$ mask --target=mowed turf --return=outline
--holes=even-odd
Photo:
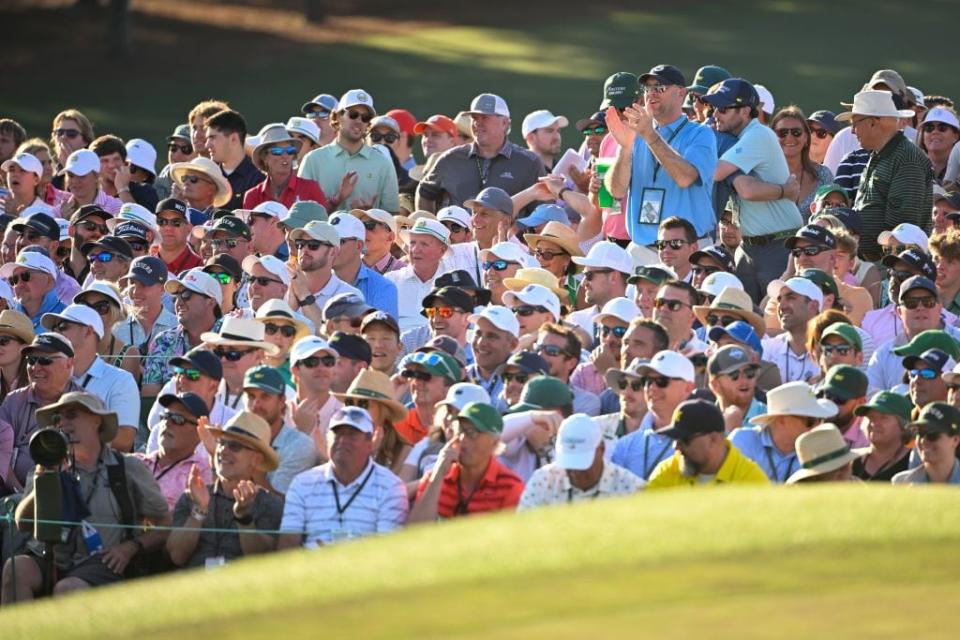
[[[194,571],[0,611],[3,638],[123,638],[265,638],[586,637],[895,638],[922,633],[924,638],[955,637],[956,606],[960,600],[960,519],[956,490],[854,486],[841,488],[749,489],[663,492],[516,515],[508,514],[412,528],[394,535],[308,552],[292,552],[240,562],[212,572]]]

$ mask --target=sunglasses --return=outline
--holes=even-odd
[[[612,273],[614,269],[604,268],[601,268],[590,271],[585,271],[583,275],[585,281],[590,282],[593,280],[596,275]]]
[[[321,111],[316,111],[305,113],[306,117],[313,119],[320,119],[324,120],[329,118],[331,112],[327,111],[319,110]]]
[[[69,331],[72,327],[77,326],[85,326],[80,323],[62,320],[53,325],[52,329],[56,332],[61,334]]]
[[[902,244],[898,245],[886,245],[882,247],[882,251],[884,255],[898,255],[904,251],[914,247],[914,245],[907,245]]]
[[[421,381],[428,382],[434,378],[432,374],[419,370],[409,369],[405,369],[401,374],[402,377],[408,379],[415,379]]]
[[[659,388],[665,388],[671,383],[671,378],[663,376],[654,377],[652,376],[648,376],[641,379],[644,387],[655,385]]]
[[[26,271],[20,274],[16,274],[8,278],[8,283],[13,287],[17,286],[20,281],[26,283],[30,282],[33,277],[33,273],[29,271]]]
[[[193,381],[198,381],[201,376],[201,372],[197,369],[188,369],[174,365],[173,370],[175,375],[180,375],[185,376],[188,380]]]
[[[600,329],[600,333],[602,337],[607,337],[612,333],[616,338],[621,339],[623,338],[627,331],[627,327],[618,326],[612,327],[605,325],[601,325]]]
[[[502,377],[505,383],[509,383],[510,381],[514,381],[521,385],[526,384],[530,377],[530,375],[526,373],[511,373],[507,372],[502,374]]]
[[[221,285],[228,285],[234,283],[235,280],[234,277],[227,273],[221,272],[206,272],[211,276],[215,278]]]
[[[821,344],[821,352],[825,355],[830,356],[834,354],[843,357],[847,356],[854,348],[849,345],[831,345]]]
[[[709,314],[706,319],[708,326],[725,326],[730,324],[739,320],[739,318],[728,315],[723,315]]]
[[[88,220],[84,220],[77,223],[77,227],[78,226],[89,232],[98,232],[103,235],[107,235],[109,231],[108,227],[104,225],[98,224],[92,221]]]
[[[755,367],[749,367],[741,370],[737,370],[727,374],[731,379],[736,382],[740,379],[741,375],[747,380],[755,379],[758,373],[758,369]]]
[[[37,365],[45,367],[52,365],[55,360],[64,359],[60,357],[36,356],[26,356],[25,360],[28,366],[37,366]]]
[[[708,276],[723,270],[719,268],[711,266],[704,266],[696,265],[691,268],[691,272],[696,276],[703,274]]]
[[[462,225],[452,222],[445,221],[441,223],[448,228],[451,234],[462,233],[468,231],[468,228]]]
[[[256,450],[241,443],[235,440],[221,438],[216,445],[234,453],[238,453],[245,450],[256,451]]]
[[[162,419],[170,422],[178,426],[182,426],[188,424],[195,426],[198,424],[197,421],[190,420],[183,415],[182,414],[170,411],[166,411],[161,416]]]
[[[369,231],[374,231],[378,226],[382,226],[384,228],[389,230],[388,226],[380,222],[372,220],[368,220],[363,223],[366,230]]]
[[[909,371],[909,376],[912,378],[921,378],[925,380],[932,380],[938,378],[942,372],[931,369],[913,369]]]
[[[643,389],[644,383],[643,379],[635,379],[629,380],[625,377],[618,380],[617,385],[620,390],[626,390],[628,387],[635,392],[639,392]]]
[[[537,258],[542,260],[548,262],[554,259],[555,257],[563,255],[570,255],[564,251],[558,251],[556,252],[548,250],[542,250],[538,249],[533,253]]]
[[[295,327],[288,325],[279,325],[272,323],[265,323],[265,333],[268,335],[275,335],[279,332],[283,337],[288,338],[294,337],[297,331]]]
[[[827,248],[822,246],[816,245],[817,246],[798,247],[791,250],[791,255],[796,258],[798,258],[803,255],[810,257],[816,256],[825,251],[830,250]]]
[[[11,336],[0,336],[0,347],[5,347],[12,342],[15,342],[22,345],[22,342]]]
[[[287,146],[278,146],[270,147],[269,150],[270,155],[277,156],[282,156],[285,154],[291,156],[297,155],[298,151],[296,147],[292,145]]]
[[[147,243],[140,241],[135,241],[127,239],[127,241],[133,251],[146,251],[148,247]]]
[[[234,238],[230,238],[226,239],[215,239],[210,241],[210,243],[214,248],[223,247],[230,249],[236,248],[241,240]]]
[[[935,307],[937,303],[937,299],[933,297],[923,297],[919,298],[903,298],[899,304],[909,310],[915,310],[921,305],[926,309],[931,309]]]
[[[256,284],[262,287],[265,287],[272,283],[284,284],[281,280],[266,277],[256,276],[249,276],[248,280],[251,285]]]
[[[21,234],[21,237],[27,242],[32,244],[41,239],[47,237],[33,231],[26,231]]]
[[[719,107],[714,110],[718,113],[725,114],[730,111],[735,110],[750,106],[748,105],[729,105],[731,106]]]
[[[392,133],[388,133],[384,134],[382,133],[376,132],[370,134],[371,142],[376,143],[384,142],[388,144],[395,143],[399,138],[398,134]]]
[[[804,131],[802,128],[783,128],[774,130],[780,138],[785,140],[788,136],[792,136],[795,138],[799,138],[803,135]]]
[[[198,296],[204,298],[208,298],[208,296],[204,294],[196,292],[192,290],[185,288],[174,294],[172,294],[174,298],[178,298],[186,302],[190,300],[194,296]]]
[[[487,261],[483,262],[482,265],[483,270],[492,270],[500,272],[505,271],[510,265],[516,263],[511,263],[506,260],[498,259],[499,260]]]
[[[927,123],[923,124],[922,129],[924,133],[930,133],[934,131],[943,132],[954,130],[954,128],[946,123],[938,122],[936,123]]]
[[[658,298],[654,300],[654,307],[658,309],[666,306],[668,310],[676,312],[686,306],[692,306],[687,303],[678,300],[662,298]]]
[[[175,228],[179,228],[186,224],[186,221],[180,218],[158,218],[157,223],[158,227],[172,226]]]
[[[107,252],[100,252],[96,253],[92,253],[88,255],[88,259],[91,263],[98,262],[103,263],[107,263],[112,262],[114,258],[114,254]]]
[[[325,368],[330,368],[336,365],[336,358],[331,355],[325,355],[323,356],[313,356],[299,360],[296,366],[301,366],[308,369],[312,369],[322,364]]]
[[[832,134],[830,132],[824,129],[815,128],[811,128],[811,133],[819,139],[825,139]]]
[[[360,119],[364,123],[369,123],[373,119],[373,115],[368,113],[366,114],[360,112],[356,110],[349,110],[346,114],[349,119],[354,120]]]
[[[433,307],[429,307],[424,310],[428,318],[433,318],[437,316],[442,319],[448,319],[452,317],[456,311],[452,308],[448,307],[443,307],[437,308]]]
[[[184,154],[192,154],[193,148],[191,144],[179,144],[172,142],[168,146],[168,150],[171,152],[180,152]]]
[[[59,128],[54,130],[53,131],[53,135],[57,138],[65,137],[72,140],[78,137],[82,133],[76,129],[69,129]]]
[[[523,304],[513,308],[514,313],[518,316],[524,317],[528,317],[536,313],[549,313],[549,310],[542,306],[538,306]]]
[[[679,239],[663,240],[657,240],[654,244],[657,250],[661,251],[668,247],[674,250],[680,250],[685,244],[689,244],[687,240],[678,238]]]
[[[218,358],[225,359],[230,362],[236,362],[246,355],[253,353],[257,349],[247,349],[243,350],[232,348],[217,347],[214,351]]]
[[[331,245],[315,240],[295,240],[295,246],[297,250],[301,250],[305,248],[311,251],[315,251],[319,250],[323,246],[333,247]]]
[[[93,303],[83,303],[88,307],[94,309],[99,315],[104,316],[109,315],[111,308],[111,302],[107,300],[103,300]]]
[[[210,184],[214,184],[214,182],[204,177],[199,176],[195,175],[186,175],[181,179],[185,183],[192,184],[196,184],[202,181]]]
[[[597,135],[603,135],[607,133],[607,128],[604,126],[598,126],[593,128],[586,128],[581,132],[584,136]]]
[[[660,84],[654,85],[641,85],[639,90],[641,95],[650,94],[662,94],[666,91],[668,87]]]
[[[554,357],[562,356],[565,357],[575,357],[563,348],[555,345],[537,345],[536,349],[538,353],[543,353],[549,356]]]
[[[901,282],[911,277],[913,274],[912,272],[904,270],[891,270],[891,278],[900,282]]]

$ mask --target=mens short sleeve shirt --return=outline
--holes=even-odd
[[[461,468],[459,463],[454,463],[443,479],[437,510],[438,517],[444,519],[465,515],[515,508],[519,503],[524,487],[523,480],[494,457],[491,457],[488,467],[480,482],[471,494],[463,494],[459,484]],[[430,479],[425,475],[418,488],[417,496],[418,500],[425,491]]]
[[[475,144],[460,145],[444,152],[420,182],[418,193],[421,197],[440,203],[445,195],[449,205],[463,206],[463,202],[474,197],[485,187],[498,187],[513,195],[534,184],[539,177],[545,175],[545,169],[538,155],[508,141],[492,159],[480,158]]]
[[[317,182],[324,194],[335,194],[339,192],[340,182],[346,173],[354,170],[357,174],[357,182],[350,199],[374,200],[376,206],[390,212],[399,211],[398,188],[398,180],[395,168],[390,160],[381,153],[368,145],[363,145],[357,153],[352,154],[335,142],[310,152],[304,157],[298,176]]]

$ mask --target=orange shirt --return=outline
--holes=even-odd
[[[421,423],[420,419],[415,409],[410,409],[406,417],[401,421],[395,424],[394,428],[405,442],[410,445],[414,445],[420,440],[427,435],[429,429]]]
[[[511,470],[499,462],[495,457],[491,457],[485,474],[471,495],[464,495],[459,484],[461,466],[455,462],[444,478],[438,503],[437,514],[440,519],[506,509],[515,509],[519,503],[524,487],[523,480]],[[428,473],[418,486],[417,499],[421,497],[430,481]]]

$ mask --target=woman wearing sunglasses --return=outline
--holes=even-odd
[[[133,375],[135,380],[139,380],[141,372],[141,354],[137,347],[124,341],[113,334],[113,328],[119,322],[126,320],[126,313],[121,301],[119,291],[113,283],[97,280],[73,298],[73,302],[95,309],[104,325],[103,337],[99,341],[97,352],[107,364],[126,370]]]
[[[831,184],[833,180],[832,172],[825,166],[814,162],[810,159],[811,130],[805,115],[798,107],[790,106],[778,111],[771,121],[771,127],[777,135],[791,174],[798,180],[800,189],[796,202],[805,221],[809,218],[810,206],[814,199],[818,187]]]
[[[26,360],[21,356],[21,348],[31,343],[35,335],[32,323],[28,317],[21,313],[13,310],[3,310],[0,314],[0,404],[6,398],[8,393],[28,384]]]
[[[395,473],[399,474],[412,445],[398,432],[395,425],[403,421],[407,413],[406,408],[392,396],[392,382],[385,374],[369,369],[363,369],[352,382],[346,392],[332,394],[346,406],[355,406],[368,411],[375,426],[373,458],[375,462],[391,469]]]
[[[293,344],[300,339],[313,333],[307,325],[289,306],[283,299],[272,299],[261,305],[256,314],[255,320],[264,324],[265,328],[264,340],[277,346],[280,351],[275,355],[264,355],[264,363],[279,370],[288,385],[294,387],[290,365],[290,350]]]
[[[955,114],[948,109],[941,107],[936,107],[928,111],[917,135],[917,143],[920,149],[926,153],[933,167],[934,177],[937,183],[943,183],[949,157],[953,148],[960,139],[960,122]]]
[[[53,121],[50,144],[55,152],[56,164],[58,171],[64,167],[70,154],[79,149],[87,147],[94,139],[94,131],[90,120],[80,111],[73,109],[68,109],[57,114]],[[62,174],[54,178],[54,186],[61,190],[65,187]]]
[[[330,204],[326,196],[315,180],[297,177],[298,159],[303,143],[300,139],[294,138],[282,124],[277,123],[266,127],[260,131],[259,140],[251,155],[254,165],[266,175],[264,180],[244,193],[243,206],[244,210],[251,210],[263,202],[272,200],[277,201],[289,208],[298,200],[309,200],[317,202],[329,210]]]

